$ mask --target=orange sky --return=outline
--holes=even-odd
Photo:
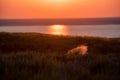
[[[120,17],[120,0],[0,0],[0,18],[4,19],[7,18],[5,19],[11,18],[9,19],[18,18],[80,18],[103,17]]]

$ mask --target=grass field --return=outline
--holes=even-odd
[[[120,80],[120,39],[101,38],[99,37],[89,37],[83,36],[85,37],[75,36],[62,36],[44,34],[32,33],[7,33],[1,32],[0,35],[0,80]],[[70,56],[66,55],[67,51],[79,45],[82,45],[85,44],[88,46],[88,54],[86,55],[82,55],[76,56],[74,55]]]

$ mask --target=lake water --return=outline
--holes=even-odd
[[[32,32],[41,33],[50,34],[54,34],[59,35],[57,34],[62,35],[68,35],[83,36],[92,36],[105,37],[114,38],[119,37],[120,39],[120,25],[51,25],[49,26],[1,26],[0,28],[0,32]]]

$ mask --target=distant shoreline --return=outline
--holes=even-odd
[[[120,40],[120,37],[107,37],[93,36],[88,36],[74,35],[57,35],[44,33],[30,32],[0,32],[0,34],[23,34],[34,35],[38,35],[51,36],[55,36],[59,37],[57,36],[70,37],[84,37],[95,38],[108,39]]]
[[[85,18],[71,19],[0,19],[0,27],[7,26],[32,26],[39,25],[37,26],[42,25],[49,25],[56,24],[71,25],[106,25],[117,24],[115,25],[120,24],[120,17],[117,18]]]

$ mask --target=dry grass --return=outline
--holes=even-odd
[[[79,45],[81,46],[77,46],[77,47],[72,49],[67,52],[67,55],[85,55],[89,52],[87,52],[88,50],[88,46],[84,45]]]
[[[0,80],[120,80],[120,41],[116,39],[103,38],[93,37],[84,37],[64,36],[58,36],[48,35],[33,33],[0,33]],[[82,44],[87,43],[87,46]],[[68,55],[70,54],[71,56]],[[76,56],[74,55],[77,54]],[[88,55],[83,55],[86,54]]]

